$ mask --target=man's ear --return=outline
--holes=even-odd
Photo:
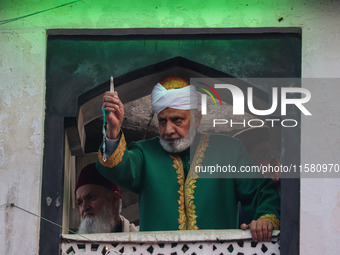
[[[120,196],[118,192],[116,191],[114,191],[113,196],[113,202],[114,204],[118,204],[119,205]]]
[[[119,216],[120,214],[120,210],[121,204],[120,206],[121,202],[119,201],[121,201],[119,193],[117,191],[113,192],[112,201],[112,210],[113,216],[118,223],[120,220]]]
[[[120,196],[118,192],[116,191],[114,191],[112,199],[112,201],[114,213],[119,215],[120,200]]]

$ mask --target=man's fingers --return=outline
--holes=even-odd
[[[257,231],[256,227],[257,225],[257,221],[252,221],[249,226],[250,228],[251,233],[254,241],[257,242],[258,240]]]
[[[253,239],[255,242],[268,241],[270,241],[272,236],[273,228],[273,226],[271,222],[263,220],[259,220],[257,221],[252,221],[249,226],[250,228]]]
[[[115,99],[112,101],[110,100],[104,101],[102,107],[107,109],[110,108],[114,109],[118,109],[123,107],[123,105],[119,100]]]
[[[273,226],[271,222],[270,221],[268,225],[267,239],[268,243],[271,239],[273,230]]]
[[[115,101],[113,100],[118,98],[115,93],[107,91],[107,92],[104,93],[103,97],[102,101],[103,99],[103,102],[111,102]]]
[[[104,107],[107,115],[108,114],[112,112],[113,113],[117,115],[118,114],[120,115],[122,112],[123,108],[122,107],[121,109],[119,105],[112,104],[114,105],[110,104],[112,105],[103,105],[103,109]]]
[[[124,117],[124,106],[122,102],[120,100],[117,92],[110,92],[108,91],[104,93],[103,100],[102,109],[106,108],[105,109],[105,119],[107,123],[107,137],[111,139],[115,139],[119,136],[120,130]]]
[[[115,92],[114,98],[118,100],[119,109],[120,108],[124,108],[124,106],[120,99],[118,97],[118,92]]]
[[[110,119],[112,119],[114,123],[115,122],[114,119],[116,119],[121,122],[122,118],[123,120],[124,112],[124,106],[123,104],[118,97],[118,93],[116,92],[112,92],[106,91],[103,97],[103,103],[102,108],[105,108],[106,112],[108,113],[107,118]],[[113,114],[113,115],[111,114],[112,112]]]
[[[118,105],[119,108],[123,107],[123,105],[121,101],[118,96],[118,93],[116,92],[112,92],[106,91],[104,95],[102,100],[103,102],[103,107],[112,107],[114,105]]]
[[[268,224],[264,223],[262,225],[262,239],[261,237],[260,241],[267,241],[268,239]]]
[[[261,221],[257,221],[256,227],[257,239],[258,243],[260,241],[263,241],[263,222]]]
[[[259,238],[259,241],[270,241],[271,239],[273,228],[273,226],[271,222],[263,220],[263,222],[261,219],[262,229],[262,239]]]

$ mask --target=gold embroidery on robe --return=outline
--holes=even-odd
[[[192,162],[190,168],[185,184],[185,203],[186,207],[187,225],[187,229],[190,230],[195,230],[199,229],[197,225],[196,226],[197,220],[196,210],[195,212],[196,207],[194,203],[195,196],[194,195],[194,190],[196,187],[195,183],[198,176],[194,170],[195,166],[200,166],[204,158],[204,156],[206,149],[208,145],[209,137],[209,135],[203,134],[202,134],[198,145]]]
[[[279,230],[280,228],[280,220],[273,214],[268,214],[261,216],[259,219],[270,221],[273,225],[274,230]]]
[[[178,182],[180,186],[180,188],[178,192],[180,195],[180,197],[178,201],[179,207],[178,206],[179,216],[178,222],[179,224],[179,230],[185,230],[187,229],[186,222],[185,204],[184,191],[184,172],[182,162],[180,156],[171,154],[170,157],[172,158],[174,162],[173,166],[176,170]]]
[[[119,143],[119,144],[114,153],[109,157],[108,156],[105,162],[104,162],[103,158],[102,153],[99,149],[98,154],[98,158],[100,162],[103,166],[112,168],[113,167],[117,165],[122,161],[124,153],[126,149],[126,143],[124,134],[123,133]]]
[[[174,161],[173,167],[176,169],[177,177],[180,188],[178,192],[180,194],[180,198],[178,201],[179,207],[178,209],[179,213],[179,217],[178,221],[180,230],[195,230],[199,229],[196,224],[197,222],[196,220],[197,216],[195,211],[196,207],[194,203],[194,190],[196,187],[195,183],[198,176],[194,170],[194,166],[200,165],[203,160],[205,151],[208,145],[209,137],[208,135],[202,135],[194,157],[193,162],[190,167],[190,170],[186,179],[184,183],[185,176],[184,175],[183,165],[180,156],[176,155],[169,155]]]

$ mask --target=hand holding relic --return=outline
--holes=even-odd
[[[118,96],[118,92],[117,91],[113,92],[106,91],[103,97],[103,103],[102,107],[105,108],[106,113],[107,131],[107,137],[110,139],[117,139],[119,136],[121,127],[124,117],[124,106],[120,100]]]

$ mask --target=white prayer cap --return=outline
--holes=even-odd
[[[154,110],[157,114],[163,110],[167,108],[171,108],[175,109],[186,110],[198,109],[199,105],[199,101],[197,92],[195,86],[189,84],[188,82],[181,78],[173,76],[168,77],[160,83],[155,86],[152,92],[152,106]]]

